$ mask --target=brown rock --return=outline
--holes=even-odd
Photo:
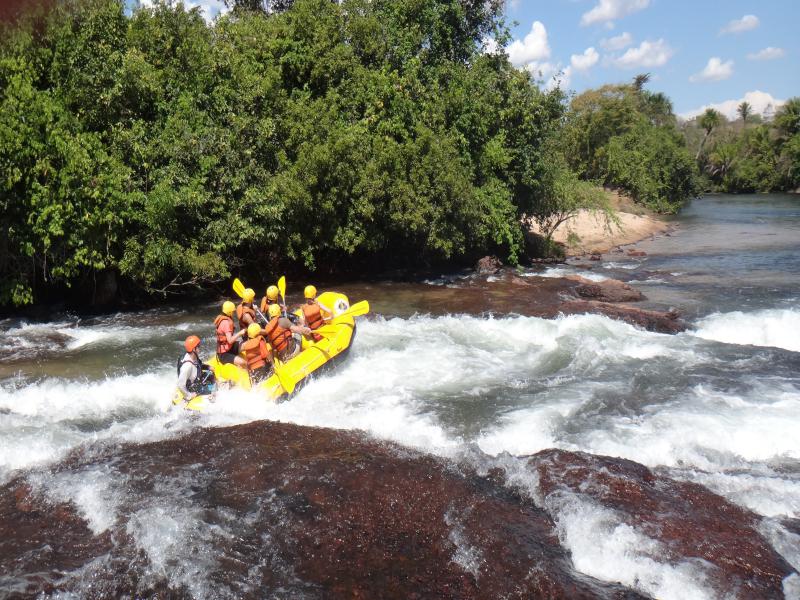
[[[102,451],[69,459],[57,469],[79,474],[88,467],[112,471],[124,491],[116,523],[106,536],[94,537],[69,504],[59,506],[60,521],[41,517],[19,524],[25,517],[16,509],[13,487],[0,487],[0,572],[19,583],[32,598],[42,592],[71,591],[83,598],[134,597],[193,598],[192,592],[170,577],[198,553],[204,569],[195,576],[210,582],[216,597],[357,598],[472,598],[633,599],[642,596],[622,586],[599,581],[575,571],[568,552],[561,546],[548,513],[493,479],[413,451],[367,439],[357,433],[262,422],[233,427],[199,430],[184,438]],[[139,511],[168,506],[197,521],[198,539],[187,538],[186,558],[170,559],[168,573],[149,567],[146,556],[129,534],[128,519]]]
[[[581,283],[575,289],[575,293],[582,298],[611,303],[620,302],[630,302],[642,300],[644,297],[640,291],[623,282],[611,279],[598,282],[595,282],[576,275],[571,275],[566,278]]]
[[[795,570],[770,546],[758,531],[759,517],[694,483],[679,482],[654,473],[642,465],[622,459],[556,450],[546,450],[533,456],[528,464],[538,472],[541,492],[546,497],[554,493],[575,493],[614,510],[623,521],[661,544],[668,560],[673,561],[699,559],[713,566],[710,572],[717,596],[744,599],[783,598],[782,581]]]
[[[580,314],[587,313],[602,314],[611,318],[617,319],[653,332],[675,334],[686,330],[687,326],[679,317],[677,312],[673,311],[666,313],[641,309],[633,307],[586,300],[574,300],[563,303],[560,310],[565,314]]]
[[[503,265],[499,258],[495,256],[485,256],[478,261],[475,268],[478,274],[485,275],[490,275],[495,274],[501,271],[503,267]]]
[[[629,249],[626,254],[631,257],[643,257],[648,255],[645,251]]]

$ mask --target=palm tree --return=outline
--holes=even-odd
[[[738,106],[737,111],[741,118],[744,125],[746,125],[747,118],[752,115],[752,106],[746,101],[742,101]]]
[[[643,89],[644,85],[649,82],[651,77],[649,73],[638,74],[638,75],[634,77],[633,82],[633,86],[636,91],[639,92]]]
[[[696,156],[696,161],[699,159],[705,144],[712,131],[720,125],[722,118],[719,112],[712,108],[708,108],[698,119],[698,123],[702,129],[706,131],[705,135],[701,143]]]

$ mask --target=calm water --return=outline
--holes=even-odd
[[[636,259],[613,254],[600,264],[577,263],[536,273],[552,276],[574,271],[594,278],[613,277],[632,282],[646,294],[648,307],[680,309],[693,328],[677,337],[646,332],[595,314],[550,320],[515,316],[442,315],[435,302],[441,281],[424,286],[395,284],[343,286],[353,302],[368,297],[376,313],[360,324],[358,338],[347,364],[308,385],[290,402],[272,406],[244,392],[223,392],[210,412],[194,420],[170,409],[175,359],[188,332],[204,332],[207,352],[213,349],[210,324],[217,306],[116,315],[83,321],[67,318],[49,323],[0,322],[0,480],[22,469],[52,497],[73,499],[98,532],[115,520],[113,494],[124,494],[125,483],[99,473],[70,478],[48,476],[47,467],[83,445],[149,441],[188,434],[194,428],[269,419],[366,431],[379,438],[397,441],[441,456],[471,455],[475,461],[510,460],[551,446],[624,457],[699,483],[763,516],[764,534],[796,568],[800,567],[800,539],[782,526],[783,520],[800,518],[800,209],[800,197],[774,196],[712,196],[695,201],[674,219],[677,229],[670,235],[639,244],[649,255]],[[552,513],[574,557],[594,577],[631,584],[661,598],[716,597],[697,565],[658,563],[650,540],[615,526],[613,514],[578,497],[579,509]],[[167,552],[169,541],[150,540],[154,554]],[[537,482],[527,482],[535,496]]]

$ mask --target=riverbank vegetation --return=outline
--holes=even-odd
[[[645,90],[646,75],[629,84],[601,87],[571,99],[562,90],[545,88],[526,71],[512,67],[503,48],[509,39],[499,0],[361,0],[231,1],[234,10],[208,24],[197,10],[162,2],[129,12],[121,0],[60,0],[0,26],[0,305],[14,306],[69,297],[98,303],[124,295],[184,293],[246,272],[263,281],[286,269],[327,274],[450,264],[493,252],[514,264],[525,254],[524,228],[533,220],[545,226],[582,207],[603,208],[601,186],[616,188],[658,211],[673,212],[698,189],[693,156],[680,134],[668,97]],[[487,39],[497,40],[497,50],[487,48]]]
[[[765,119],[760,115],[754,115],[748,102],[742,102],[738,108],[738,119],[730,121],[717,111],[711,108],[698,117],[684,124],[683,129],[689,148],[696,148],[696,158],[699,171],[702,175],[704,189],[717,192],[738,193],[793,191],[800,189],[800,96],[789,100],[777,110],[773,118]]]

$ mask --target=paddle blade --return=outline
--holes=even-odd
[[[233,282],[233,289],[236,294],[241,298],[243,297],[245,288],[244,284],[236,277]]]
[[[284,365],[275,355],[273,358],[273,370],[279,382],[286,392],[290,394],[294,391],[295,387],[294,381],[292,380],[284,370]]]
[[[277,286],[278,288],[283,301],[285,303],[286,281],[285,276],[281,276],[277,282]]]
[[[368,301],[364,300],[353,305],[347,310],[340,314],[336,316],[333,320],[337,320],[344,317],[352,317],[361,316],[368,313],[370,309]]]

